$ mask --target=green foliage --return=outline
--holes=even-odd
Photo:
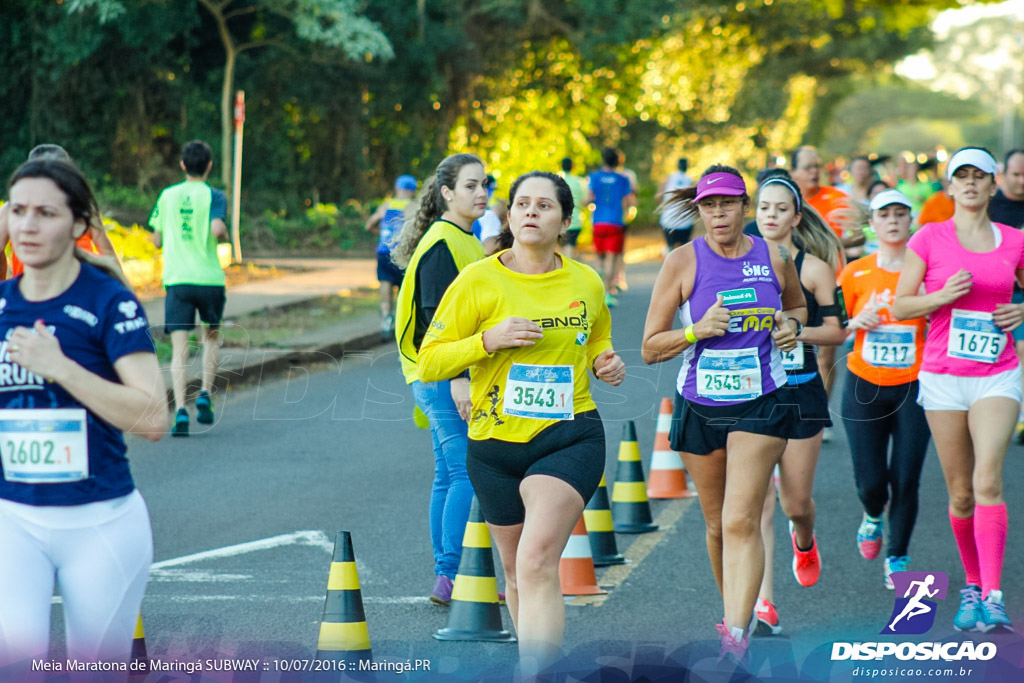
[[[332,204],[316,204],[301,212],[297,218],[289,216],[283,212],[265,212],[263,221],[272,237],[274,245],[304,252],[367,250],[371,249],[376,243],[376,237],[363,229],[368,213],[363,205],[354,200],[339,206]],[[264,249],[273,245],[263,245]]]

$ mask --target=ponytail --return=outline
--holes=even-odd
[[[441,193],[441,186],[454,189],[459,173],[464,166],[472,164],[484,165],[481,159],[473,154],[454,154],[446,158],[439,164],[434,177],[425,182],[418,198],[418,207],[413,217],[406,221],[391,256],[393,262],[400,268],[405,268],[411,260],[420,241],[432,224],[442,217],[447,208],[447,204]]]

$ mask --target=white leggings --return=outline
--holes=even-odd
[[[62,595],[69,658],[85,661],[127,661],[153,555],[152,535],[148,511],[141,495],[137,490],[121,498],[83,505],[35,507],[0,499],[0,667],[33,658],[46,658],[49,646],[51,605],[55,579]]]

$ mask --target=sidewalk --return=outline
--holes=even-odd
[[[271,309],[289,306],[331,295],[346,295],[358,288],[377,288],[376,259],[277,258],[251,260],[257,265],[305,271],[228,287],[224,318],[225,322]],[[379,313],[373,311],[355,315],[346,321],[286,338],[271,348],[223,347],[214,390],[222,393],[230,384],[254,380],[284,371],[292,367],[340,359],[345,352],[366,350],[387,342],[381,339]],[[661,256],[663,244],[658,233],[629,235],[625,262],[632,263],[656,259]],[[152,329],[162,329],[164,318],[164,298],[159,296],[142,302]],[[187,396],[199,394],[202,362],[201,354],[196,354],[189,360]],[[168,390],[168,404],[173,405],[169,364],[162,367]]]
[[[377,288],[376,259],[343,259],[283,258],[279,259],[253,259],[254,264],[305,271],[228,287],[224,318],[225,322],[271,309],[289,306],[331,295],[346,295],[359,288]],[[325,361],[327,357],[338,358],[346,351],[365,350],[381,343],[379,314],[375,311],[354,316],[345,322],[296,335],[281,342],[274,348],[251,348],[223,347],[215,384],[217,392],[223,391],[231,384],[250,380],[300,364]],[[141,301],[152,329],[162,329],[164,321],[164,297],[158,297]],[[197,354],[190,359],[188,393],[190,397],[199,392],[202,363],[201,354]],[[168,388],[168,401],[173,405],[169,365],[163,365],[164,378]]]

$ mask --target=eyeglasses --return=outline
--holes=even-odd
[[[739,209],[742,204],[740,199],[733,197],[729,197],[718,200],[703,199],[696,203],[699,209],[706,212],[710,212],[719,209],[729,212]]]

